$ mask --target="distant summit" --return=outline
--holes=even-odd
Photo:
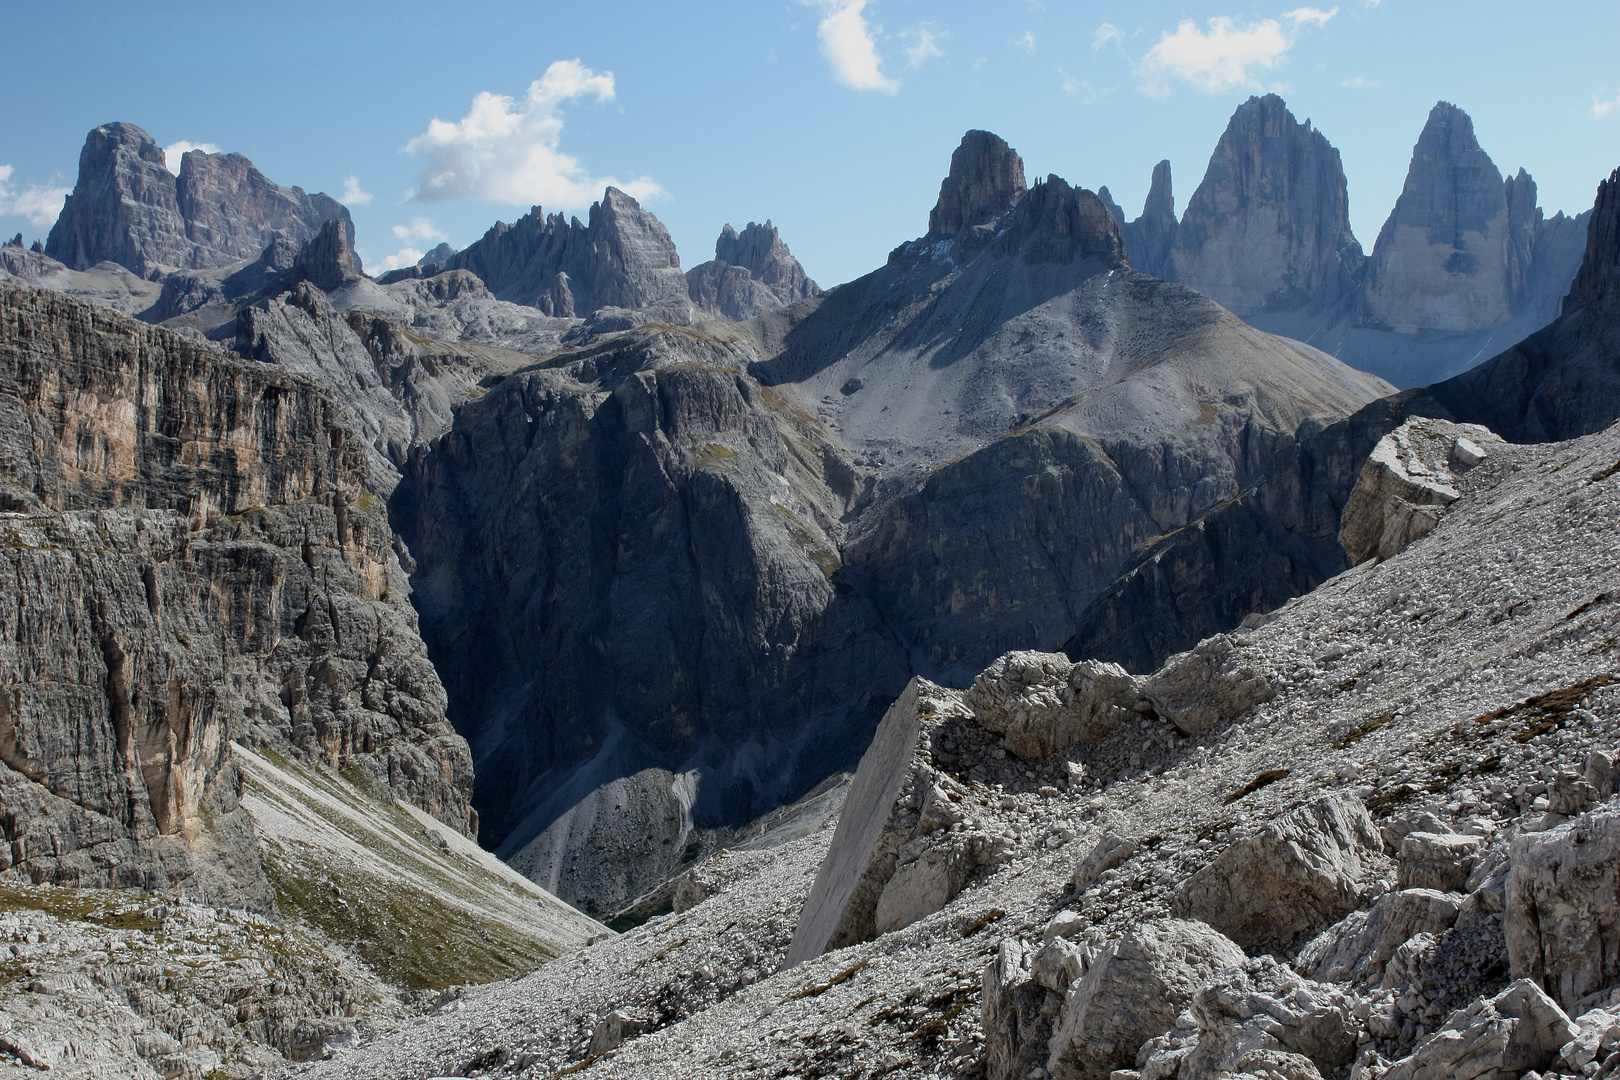
[[[820,287],[811,280],[780,238],[779,230],[769,220],[762,226],[751,221],[740,234],[728,224],[724,226],[716,244],[715,259],[693,268],[686,276],[688,291],[695,306],[709,314],[733,320],[749,319],[806,298],[822,295]]]
[[[1532,177],[1522,169],[1505,179],[1479,144],[1467,113],[1446,101],[1435,105],[1416,144],[1403,192],[1367,258],[1349,225],[1347,185],[1339,153],[1309,121],[1299,123],[1279,96],[1252,97],[1236,110],[1179,222],[1175,216],[1168,161],[1157,165],[1143,215],[1130,223],[1110,198],[1134,268],[1202,291],[1259,328],[1304,340],[1352,364],[1407,386],[1449,378],[1553,320],[1581,258],[1586,217],[1543,216]]]
[[[241,154],[210,154],[196,149],[183,155],[178,176],[167,171],[163,151],[146,131],[130,123],[111,123],[90,131],[81,152],[78,179],[47,239],[45,253],[74,270],[84,270],[106,260],[144,277],[160,270],[212,268],[258,257],[279,232],[298,245],[313,239],[327,220],[340,220],[349,245],[353,244],[354,228],[347,209],[325,194],[308,195],[299,187],[285,188],[269,180]]]

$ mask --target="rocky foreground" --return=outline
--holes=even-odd
[[[1620,695],[1615,679],[1620,557],[1611,523],[1620,507],[1620,428],[1564,443],[1512,446],[1477,428],[1415,419],[1380,443],[1345,514],[1345,545],[1367,560],[1307,595],[1136,678],[1113,666],[1025,652],[1002,657],[965,692],[914,681],[890,710],[848,790],[838,827],[698,863],[678,885],[675,912],[569,955],[522,979],[472,990],[377,1040],[308,1067],[308,1076],[569,1075],[610,1077],[827,1076],[1146,1078],[1605,1075],[1620,1061],[1620,917],[1613,882],[1620,842],[1615,757]]]

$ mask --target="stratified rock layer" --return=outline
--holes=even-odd
[[[296,758],[361,769],[394,794],[469,834],[476,832],[467,747],[444,720],[444,694],[416,632],[381,505],[364,491],[364,453],[329,396],[302,379],[51,294],[0,285],[0,533],[0,569],[16,602],[0,611],[9,683],[0,695],[0,738],[9,869],[38,881],[159,888],[177,884],[216,903],[269,904],[250,830],[239,810],[231,741],[271,747]]]
[[[687,288],[695,305],[705,313],[733,320],[752,318],[802,299],[821,295],[821,290],[807,275],[780,238],[779,232],[769,220],[763,226],[750,222],[741,234],[726,224],[716,244],[715,259],[693,268],[686,273]]]

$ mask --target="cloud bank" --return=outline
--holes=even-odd
[[[195,143],[185,140],[180,140],[164,147],[165,167],[172,173],[177,175],[184,154],[193,150],[200,150],[206,153],[215,154],[220,153],[220,146],[207,142]]]
[[[434,118],[425,132],[408,141],[405,151],[428,159],[412,199],[423,202],[471,199],[510,205],[537,204],[559,209],[580,209],[598,199],[606,186],[615,186],[639,199],[662,193],[662,188],[647,175],[628,181],[609,176],[593,176],[577,158],[559,149],[563,120],[558,111],[564,103],[585,97],[607,102],[615,98],[613,73],[595,72],[576,59],[553,62],[529,87],[521,100],[486,91],[476,95],[466,116],[454,123]]]
[[[48,229],[59,216],[65,198],[70,192],[71,188],[40,185],[30,185],[20,190],[13,187],[10,182],[15,169],[10,165],[0,165],[0,215],[16,215],[24,217],[33,228],[40,230]]]
[[[852,89],[893,94],[901,87],[899,81],[885,76],[882,72],[873,33],[863,14],[867,0],[816,0],[813,5],[825,12],[817,27],[822,54],[831,67],[835,81]]]
[[[1145,56],[1138,71],[1140,90],[1152,96],[1169,96],[1173,80],[1184,81],[1203,93],[1215,94],[1237,89],[1262,89],[1256,73],[1277,67],[1305,29],[1324,25],[1338,13],[1338,7],[1327,10],[1303,7],[1285,13],[1281,20],[1268,18],[1239,28],[1231,18],[1223,16],[1210,19],[1206,31],[1191,20],[1181,21],[1174,32],[1166,32]]]

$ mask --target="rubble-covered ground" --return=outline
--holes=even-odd
[[[1611,882],[1620,853],[1620,813],[1612,812],[1620,702],[1615,646],[1620,639],[1620,427],[1570,443],[1517,446],[1440,429],[1440,462],[1415,454],[1400,485],[1369,488],[1374,522],[1401,552],[1361,567],[1142,678],[1032,653],[1003,658],[967,693],[920,685],[913,714],[885,718],[918,732],[904,761],[861,765],[894,772],[891,810],[875,848],[850,853],[855,824],[700,863],[677,893],[677,911],[567,956],[524,978],[473,989],[363,1045],[307,1066],[310,1076],[575,1075],[587,1077],[1054,1076],[1104,1080],[1121,1068],[1149,1080],[1214,1076],[1520,1075],[1528,1070],[1604,1076],[1617,1065],[1620,925]],[[813,884],[838,916],[879,936],[781,968]],[[866,884],[845,897],[822,866],[853,858]]]

